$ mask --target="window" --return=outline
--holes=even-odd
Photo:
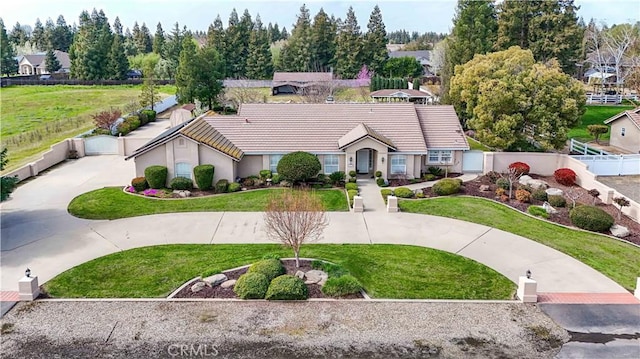
[[[324,158],[324,173],[327,174],[331,174],[331,173],[339,171],[339,156],[337,155],[325,155]]]
[[[182,148],[186,147],[186,140],[184,138],[180,138],[179,137],[178,142],[177,146]]]
[[[277,167],[278,163],[282,157],[284,155],[270,155],[270,166],[269,168],[274,174],[277,173]]]
[[[439,164],[444,163],[448,163],[446,164],[452,163],[452,159],[453,159],[451,150],[434,150],[432,151],[428,151],[428,159],[427,157],[428,162],[426,163],[437,163]]]
[[[181,162],[177,162],[175,166],[175,177],[184,177],[192,179],[191,178],[191,166],[189,163]]]
[[[391,157],[390,155],[391,165],[391,174],[406,174],[406,156],[402,155],[392,155]]]

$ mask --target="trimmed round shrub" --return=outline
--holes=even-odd
[[[530,166],[527,164],[523,162],[513,162],[515,163],[511,163],[508,167],[510,169],[514,169],[518,175],[528,175],[530,171]]]
[[[357,172],[354,170],[352,170],[348,172],[349,176],[354,178],[357,177]]]
[[[515,199],[521,202],[530,202],[531,197],[531,193],[528,191],[523,189],[519,189],[515,191]]]
[[[557,195],[550,195],[552,196],[548,196],[548,201],[551,206],[556,207],[565,207],[566,205],[566,200],[563,196]]]
[[[193,171],[194,173],[195,181],[199,189],[204,190],[208,190],[213,187],[213,183],[214,171],[215,169],[213,165],[209,164],[205,164],[194,167]]]
[[[496,180],[495,183],[498,187],[505,189],[509,189],[509,182],[507,179],[503,178],[500,178]]]
[[[192,190],[193,188],[193,182],[190,178],[182,177],[174,177],[170,182],[169,186],[171,189],[178,190]]]
[[[358,189],[358,185],[355,183],[346,183],[345,185],[345,189],[348,190],[356,190]]]
[[[428,173],[423,175],[423,179],[426,181],[432,181],[436,179],[436,176],[430,173]]]
[[[260,178],[264,179],[271,178],[272,176],[272,171],[267,169],[268,170],[263,170],[259,171],[259,174]]]
[[[225,193],[228,191],[229,181],[225,179],[221,179],[216,183],[215,188],[216,193]]]
[[[156,119],[156,111],[148,109],[146,109],[140,111],[140,117],[145,116],[147,122],[154,122]]]
[[[560,184],[567,186],[573,186],[576,182],[577,177],[576,173],[572,170],[568,168],[560,168],[554,172],[554,177],[556,181]]]
[[[150,166],[145,169],[144,173],[148,184],[150,188],[156,189],[160,189],[165,187],[168,174],[168,169],[164,166],[159,166]]]
[[[339,277],[330,277],[321,289],[324,294],[333,297],[340,297],[352,294],[358,293],[362,290],[362,286],[358,280],[354,277],[350,275],[344,275]]]
[[[131,132],[133,130],[128,122],[124,121],[117,125],[116,130],[118,135],[120,135],[124,136]]]
[[[380,171],[376,171],[375,173],[375,177],[377,178],[382,177],[382,172]]]
[[[248,273],[260,273],[266,276],[269,281],[270,281],[277,277],[286,273],[285,269],[279,259],[263,259],[252,264],[248,269]]]
[[[245,187],[252,187],[254,186],[256,181],[255,180],[254,178],[246,178],[242,181],[242,185]]]
[[[300,278],[290,275],[281,275],[272,280],[266,293],[265,299],[270,300],[306,300],[308,297],[308,290],[306,285]]]
[[[548,196],[545,190],[543,189],[539,189],[532,192],[531,193],[531,197],[536,200],[541,201],[548,201]]]
[[[433,185],[432,190],[435,194],[442,196],[454,194],[459,192],[461,187],[460,182],[454,179],[446,178],[441,180],[440,180]]]
[[[236,192],[241,190],[241,184],[234,182],[232,183],[230,183],[227,188],[228,192]]]
[[[395,196],[401,198],[412,198],[414,195],[413,191],[411,189],[404,187],[398,187],[400,188],[396,188],[394,191]]]
[[[126,123],[128,124],[131,131],[135,130],[136,129],[141,126],[141,122],[138,116],[134,115],[132,115],[124,118],[124,123]]]
[[[264,299],[269,287],[269,281],[265,275],[261,273],[245,273],[239,277],[234,286],[233,291],[242,299]]]
[[[274,184],[279,184],[281,182],[281,178],[280,175],[276,174],[274,176],[273,174],[271,178],[272,180],[271,182]]]
[[[545,209],[539,206],[530,206],[527,208],[527,212],[532,215],[537,217],[541,217],[547,219],[549,218],[549,214],[547,213]]]
[[[614,223],[614,218],[609,214],[603,210],[597,207],[588,205],[580,205],[582,206],[577,206],[570,211],[569,214],[571,221],[576,227],[590,231],[601,232],[607,231]]]
[[[386,186],[385,179],[381,177],[378,177],[376,180],[377,185],[381,187],[382,187]]]
[[[289,153],[283,156],[278,163],[277,168],[277,172],[281,177],[283,179],[293,183],[300,182],[305,182],[314,177],[320,172],[321,168],[320,162],[316,156],[310,153],[301,151]]]
[[[137,192],[143,191],[148,188],[148,184],[145,177],[137,177],[132,179],[131,184]]]

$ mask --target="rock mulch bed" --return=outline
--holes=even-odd
[[[248,267],[223,271],[223,274],[227,279],[214,284],[210,281],[218,275],[200,279],[194,279],[174,296],[174,298],[207,298],[236,299],[238,298],[233,289],[233,285],[238,278],[247,272]],[[327,277],[312,268],[312,262],[308,260],[300,260],[300,267],[296,268],[294,260],[282,260],[282,263],[286,270],[286,274],[295,275],[299,272],[309,273],[303,279],[308,288],[309,298],[330,298],[322,293],[321,287]],[[342,299],[363,299],[363,295],[359,293],[339,298]]]

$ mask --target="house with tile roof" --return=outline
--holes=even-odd
[[[624,111],[604,121],[604,123],[610,126],[610,146],[612,146],[620,148],[631,153],[640,153],[640,107],[633,110]]]
[[[373,176],[376,171],[381,171],[384,178],[403,176],[416,179],[431,166],[447,166],[451,172],[462,172],[462,155],[469,147],[456,114],[452,106],[425,106],[406,103],[374,104],[243,104],[236,116],[224,116],[209,112],[168,130],[140,148],[127,158],[135,160],[136,176],[143,176],[145,168],[152,165],[167,166],[170,179],[179,176],[193,178],[193,167],[203,164],[215,165],[214,180],[243,178],[258,174],[260,170],[267,169],[277,173],[277,164],[284,154],[296,151],[305,151],[316,155],[322,165],[322,172],[328,174],[338,171],[348,172],[354,170],[360,175]]]
[[[20,75],[38,75],[49,74],[46,68],[46,54],[35,54],[31,55],[24,55],[19,58],[19,69],[18,71]],[[69,54],[63,51],[55,50],[54,55],[62,67],[56,72],[65,73],[69,73],[71,64],[70,61]]]

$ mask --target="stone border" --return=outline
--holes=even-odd
[[[284,302],[297,303],[302,303],[314,301],[319,302],[334,302],[339,301],[356,302],[358,301],[365,302],[414,303],[466,303],[489,304],[522,304],[517,300],[476,300],[454,299],[387,299],[383,298],[361,299],[317,298],[312,298],[305,300],[286,301],[280,300],[272,301],[268,301],[264,299],[247,299],[247,300],[231,298],[139,298],[44,298],[35,300],[39,302],[242,302],[267,302],[280,303]]]

